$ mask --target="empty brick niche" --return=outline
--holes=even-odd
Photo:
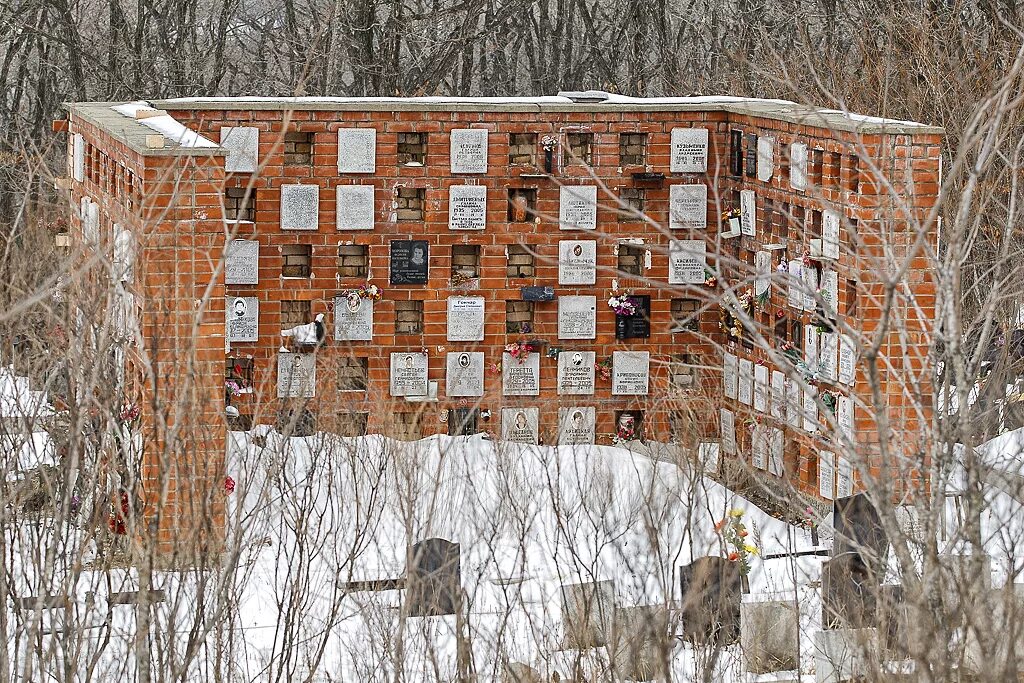
[[[426,164],[427,144],[427,133],[407,132],[405,133],[398,133],[397,152],[397,159],[399,164],[405,166],[422,166]]]
[[[574,132],[566,134],[566,144],[564,150],[564,154],[563,161],[565,165],[577,164],[592,165],[593,157],[593,134],[588,132]]]
[[[369,248],[365,245],[339,245],[337,257],[337,274],[343,278],[364,278],[368,276],[369,268]]]
[[[534,331],[534,302],[513,300],[506,302],[506,334],[526,334]]]
[[[415,335],[422,334],[423,330],[423,302],[419,300],[397,300],[395,303],[395,335]]]
[[[311,166],[313,157],[314,135],[312,132],[303,132],[293,131],[285,134],[283,140],[283,148],[284,164],[291,165]]]
[[[425,193],[425,188],[415,188],[399,187],[396,192],[396,219],[399,221],[424,221]]]
[[[538,141],[536,133],[511,133],[509,136],[509,164],[523,166],[536,166],[537,160],[537,147]]]
[[[282,276],[292,278],[308,278],[311,274],[312,246],[304,244],[291,244],[282,246]]]
[[[507,246],[507,278],[532,278],[535,274],[534,256],[530,249],[525,245],[516,244]]]
[[[647,134],[643,133],[622,133],[619,137],[619,149],[620,165],[624,167],[629,166],[644,166],[646,162]]]

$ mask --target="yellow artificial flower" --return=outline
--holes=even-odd
[[[743,510],[734,508],[729,511],[728,515],[731,517],[738,518],[743,516],[744,512]]]
[[[750,554],[755,555],[759,555],[758,549],[751,545],[744,545],[743,547],[744,551]]]

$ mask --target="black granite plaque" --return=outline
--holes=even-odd
[[[390,284],[425,284],[428,279],[429,255],[429,246],[426,240],[400,240],[391,242],[390,265]]]
[[[757,154],[758,138],[756,134],[751,133],[746,135],[746,154],[745,175],[752,178],[757,176]]]
[[[460,545],[439,538],[432,538],[413,545],[412,550],[411,565],[407,573],[407,596],[408,612],[410,616],[437,616],[455,614],[459,606],[461,586],[460,575]]]
[[[879,513],[865,492],[835,500],[833,522],[835,533],[833,555],[837,557],[846,554],[858,555],[863,564],[875,577],[876,583],[880,583],[884,571],[888,546],[888,538],[881,524]]]
[[[646,338],[650,337],[650,296],[643,295],[639,296],[634,295],[630,297],[636,302],[636,311],[631,315],[616,315],[616,339]]]

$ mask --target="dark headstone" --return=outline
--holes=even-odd
[[[754,132],[746,135],[746,158],[745,175],[752,178],[756,176],[757,155],[758,137]]]
[[[275,428],[283,437],[309,437],[317,432],[317,423],[316,416],[309,410],[305,408],[285,408],[278,412]]]
[[[849,553],[859,555],[864,566],[877,577],[876,583],[880,583],[884,570],[888,546],[888,539],[882,527],[878,511],[865,492],[845,498],[837,499],[834,506],[833,523],[835,531],[835,537],[833,545],[833,555],[838,556]]]
[[[554,287],[548,286],[532,286],[521,288],[521,300],[526,301],[551,301],[555,299]]]
[[[477,422],[479,415],[479,409],[475,408],[454,408],[449,411],[448,422],[448,436],[472,436],[478,432]]]
[[[632,295],[631,297],[636,303],[636,312],[631,315],[616,315],[616,339],[645,338],[650,337],[650,296],[644,295]]]
[[[429,243],[424,240],[397,240],[390,243],[390,284],[424,284],[428,281],[429,258]]]
[[[412,563],[407,572],[406,585],[407,592],[406,597],[410,616],[436,616],[456,614],[459,605],[461,588],[460,545],[439,538],[432,538],[413,545],[411,559]]]
[[[879,583],[864,563],[860,555],[849,553],[834,557],[822,564],[822,626],[827,629],[844,628],[864,628],[876,626]]]
[[[740,633],[740,606],[742,590],[742,581],[738,564],[721,557],[703,557],[680,569],[681,592],[682,600],[680,618],[684,638],[697,643],[729,644],[737,641]]]

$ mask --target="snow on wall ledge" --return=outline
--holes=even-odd
[[[219,148],[219,144],[208,139],[183,125],[168,114],[157,109],[146,102],[139,101],[112,106],[113,110],[164,136],[169,140],[180,147],[193,148]]]

